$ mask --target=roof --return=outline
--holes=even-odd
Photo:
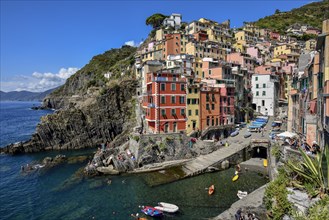
[[[299,72],[303,72],[308,65],[312,62],[314,55],[313,53],[308,53],[306,54],[301,54],[299,58],[298,66],[298,70]]]

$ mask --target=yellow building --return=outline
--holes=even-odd
[[[277,56],[284,55],[299,56],[300,52],[301,52],[299,46],[298,46],[295,44],[282,44],[284,45],[280,45],[274,48],[274,57],[279,57]]]
[[[245,44],[244,44],[240,42],[235,42],[237,43],[234,43],[232,47],[236,50],[235,51],[242,53],[246,53],[246,48]]]
[[[257,35],[251,32],[245,31],[244,30],[236,32],[234,37],[236,41],[236,43],[239,43],[245,46],[245,45],[256,41],[257,39]]]
[[[187,120],[188,118],[186,125],[186,133],[189,134],[193,131],[198,131],[196,130],[200,129],[200,111],[199,107],[200,95],[200,85],[198,84],[190,84],[192,85],[188,85],[187,100]]]

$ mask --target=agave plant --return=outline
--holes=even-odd
[[[312,185],[316,186],[319,191],[321,198],[324,194],[328,193],[329,171],[329,153],[328,146],[326,146],[321,152],[317,154],[315,158],[313,158],[308,155],[301,149],[299,149],[303,159],[300,164],[296,164],[290,161],[287,162],[288,167],[293,171],[297,173],[297,175],[298,175],[308,182],[314,184]],[[325,177],[324,171],[322,166],[322,162],[324,156],[326,159],[327,173],[328,171],[326,178]]]

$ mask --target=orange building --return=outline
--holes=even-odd
[[[143,109],[147,126],[150,132],[155,133],[163,133],[185,131],[186,127],[186,85],[187,83],[186,78],[182,78],[182,74],[178,74],[173,71],[164,70],[162,71],[147,73],[146,81],[147,87],[147,91],[143,98]]]
[[[208,35],[206,31],[198,31],[198,32],[193,34],[195,40],[199,42],[201,41],[205,41],[208,40]]]
[[[223,84],[219,84],[216,80],[203,80],[200,90],[200,129],[203,130],[210,126],[218,126],[230,124],[234,124],[234,86]]]
[[[166,59],[168,55],[176,55],[181,53],[181,34],[179,33],[172,33],[174,34],[169,34],[165,35],[165,41],[162,43],[164,44],[163,51],[163,58]]]

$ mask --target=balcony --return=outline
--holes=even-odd
[[[152,78],[152,82],[186,82],[186,79],[184,78],[176,78],[175,80],[171,79],[170,79],[167,77],[154,77],[156,78]]]

